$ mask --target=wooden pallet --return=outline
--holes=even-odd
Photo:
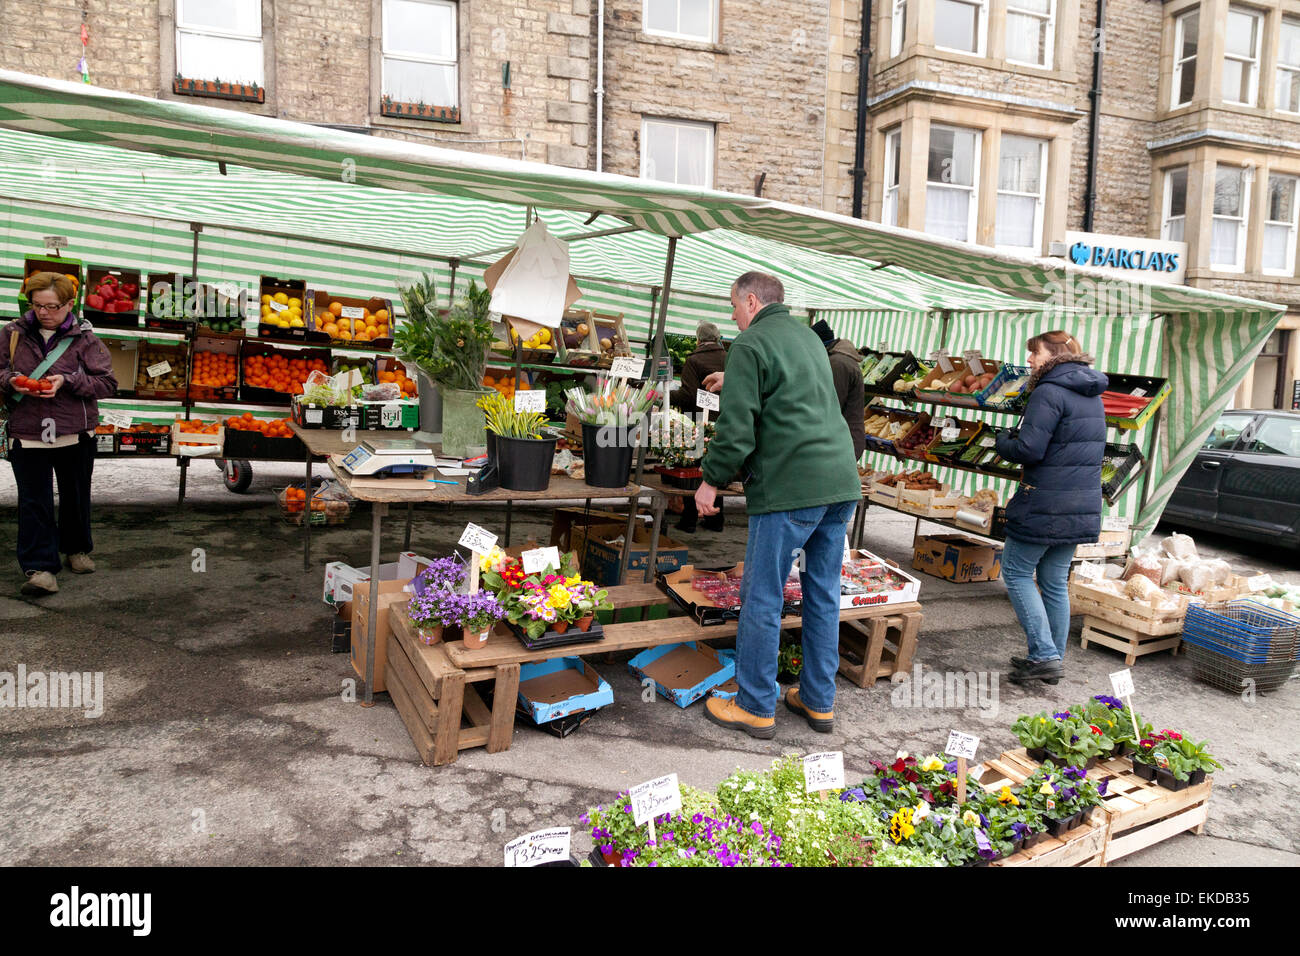
[[[1089,774],[1096,782],[1107,781],[1107,790],[1100,808],[1104,814],[1105,842],[1101,866],[1187,831],[1199,835],[1204,832],[1212,786],[1212,778],[1181,791],[1171,791],[1136,776],[1129,758],[1114,758],[1099,763]],[[996,790],[1007,785],[1018,786],[1041,766],[1021,747],[987,763],[980,780],[987,789]]]
[[[1141,633],[1131,628],[1098,619],[1089,614],[1084,617],[1081,645],[1085,650],[1091,642],[1125,653],[1125,665],[1132,666],[1138,657],[1166,650],[1176,655],[1181,642],[1181,630],[1172,636],[1154,636]]]
[[[919,630],[924,615],[919,610],[892,616],[870,618],[864,621],[850,620],[841,621],[840,629],[839,672],[859,687],[867,687],[880,678],[908,672],[917,647]]]

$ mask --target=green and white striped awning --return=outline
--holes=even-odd
[[[429,271],[445,285],[451,271],[445,257],[461,259],[457,287],[516,240],[532,207],[558,236],[629,225],[644,230],[571,243],[572,271],[583,278],[584,306],[623,311],[634,336],[648,332],[668,236],[685,237],[678,243],[668,329],[691,332],[696,318],[726,318],[729,283],[743,270],[762,267],[783,276],[793,305],[829,310],[854,341],[914,349],[981,347],[987,355],[1015,359],[1028,335],[1057,325],[1073,329],[1113,372],[1155,370],[1174,381],[1153,463],[1154,480],[1137,524],[1151,526],[1198,447],[1283,313],[1279,306],[1184,286],[1124,284],[1102,274],[768,200],[448,150],[0,71],[0,128],[42,137],[7,135],[0,139],[0,194],[14,199],[2,210],[5,267],[51,232],[67,232],[110,261],[187,270],[193,250],[188,222],[203,222],[199,279],[248,281],[250,274],[295,275],[340,294],[392,294],[392,283]],[[1094,281],[1108,290],[1110,306],[1087,298]]]

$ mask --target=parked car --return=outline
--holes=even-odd
[[[1164,518],[1173,523],[1292,548],[1300,548],[1300,412],[1269,410],[1231,410],[1223,413],[1176,488],[1164,512]]]

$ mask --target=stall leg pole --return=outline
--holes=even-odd
[[[505,543],[506,548],[510,546],[511,540],[512,510],[513,500],[506,500],[506,506]]]
[[[403,551],[409,551],[411,546],[411,540],[413,517],[413,510],[414,506],[412,502],[408,502],[406,508],[406,519]]]
[[[185,496],[188,465],[189,459],[186,457],[180,457],[178,461],[178,465],[180,469],[180,477],[178,489],[178,510],[183,510]]]
[[[671,289],[671,282],[674,266],[677,238],[669,236],[662,292],[659,302],[659,311],[653,339],[652,360],[651,369],[648,377],[657,380],[660,359],[664,353],[664,333]],[[646,448],[643,443],[637,453],[634,483],[639,485],[642,478]],[[666,378],[663,380],[665,388],[671,378]]]
[[[303,521],[304,531],[303,535],[304,541],[304,571],[310,571],[310,553],[311,533],[310,510],[310,496],[312,469],[312,453],[308,448],[305,459],[305,479],[304,488],[308,498],[308,507],[304,510]]]
[[[657,557],[660,531],[666,504],[666,496],[659,495],[652,498],[652,512],[653,516],[649,550],[644,578],[645,583],[652,583],[657,569]]]
[[[630,559],[634,526],[639,503],[639,494],[633,494],[629,499],[628,508],[629,512],[625,528],[624,541],[620,556],[620,562],[617,580],[618,585],[626,584],[626,576]],[[585,544],[588,539],[584,538],[584,558],[585,556]]]
[[[379,574],[381,547],[381,528],[382,518],[386,513],[388,504],[380,502],[372,502],[372,534],[370,568],[369,606],[368,611],[366,644],[367,648],[364,701],[362,707],[373,707],[374,674],[379,592]]]

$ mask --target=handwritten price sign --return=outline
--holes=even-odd
[[[525,574],[531,574],[543,571],[549,567],[559,568],[560,558],[558,547],[551,546],[522,552],[522,563]]]
[[[546,407],[546,392],[539,390],[528,390],[526,391],[516,391],[514,398],[515,411],[520,412],[544,412]]]
[[[509,867],[532,867],[550,862],[567,860],[570,853],[570,827],[537,831],[518,838],[504,846],[504,866]]]
[[[944,752],[950,756],[968,759],[974,759],[979,743],[980,737],[953,730],[950,734]]]
[[[627,357],[613,358],[610,371],[611,378],[642,378],[644,370],[645,360]]]
[[[673,773],[632,787],[629,792],[629,797],[633,810],[634,824],[639,826],[661,815],[668,813],[680,812],[681,808],[680,792],[677,775]]]
[[[488,554],[498,541],[497,536],[470,522],[461,536],[458,544],[480,554]]]
[[[703,389],[698,389],[696,395],[696,402],[698,409],[709,411],[720,411],[720,395]]]
[[[823,752],[808,755],[803,758],[803,767],[805,776],[806,792],[813,792],[844,788],[843,752]]]
[[[1124,670],[1112,673],[1109,675],[1114,696],[1120,698],[1127,698],[1134,694],[1134,686],[1130,668]]]

